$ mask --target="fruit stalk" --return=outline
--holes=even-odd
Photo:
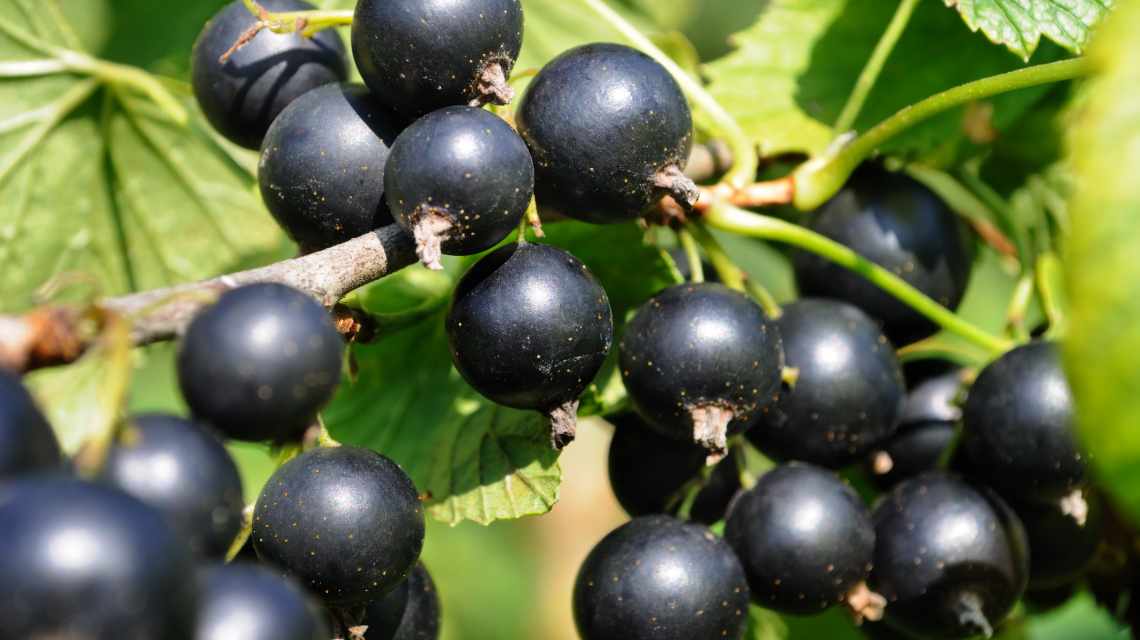
[[[914,11],[918,4],[918,0],[901,0],[895,13],[859,76],[834,126],[835,131],[842,133],[850,129],[854,124],[884,65],[905,29]]]

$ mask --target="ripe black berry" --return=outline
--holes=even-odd
[[[222,559],[241,527],[241,514],[244,507],[241,480],[237,467],[219,440],[196,424],[175,416],[151,414],[135,417],[124,426],[118,443],[110,450],[99,479],[134,496],[163,514],[176,532],[181,535],[198,557]]]
[[[400,134],[393,145],[384,179],[387,203],[399,225],[414,236],[421,261],[430,268],[441,269],[439,261],[441,251],[450,255],[468,255],[483,251],[495,245],[516,228],[531,199],[534,183],[533,163],[524,142],[506,122],[488,111],[471,107],[455,106],[433,112],[419,119]]]
[[[963,388],[962,370],[954,368],[945,373],[922,381],[908,392],[896,433],[878,446],[876,451],[872,453],[868,464],[875,482],[882,487],[890,487],[905,479],[936,468],[946,450],[956,438],[961,412],[957,399]]]
[[[778,399],[762,415],[749,436],[763,451],[778,458],[801,460],[837,469],[861,457],[876,444],[892,434],[896,428],[905,393],[901,370],[893,347],[874,321],[857,308],[842,302],[820,299],[803,299],[787,306],[777,322],[787,364],[798,371],[794,384],[780,393]]]
[[[393,221],[384,198],[384,178],[389,149],[402,127],[402,120],[376,103],[364,86],[336,84],[324,86],[306,93],[285,109],[268,130],[261,151],[258,178],[263,201],[278,223],[307,253],[351,239]]]
[[[750,592],[739,562],[729,546],[703,526],[684,522],[668,516],[657,515],[637,518],[608,534],[590,553],[579,571],[574,589],[573,608],[577,629],[583,640],[691,640],[699,638],[740,638],[745,626]]]
[[[697,197],[695,185],[682,174],[692,145],[692,122],[689,107],[677,83],[660,64],[639,51],[619,44],[589,44],[566,51],[545,66],[529,85],[516,114],[518,129],[534,156],[538,206],[586,221],[600,223],[625,221],[640,216],[664,195],[672,195],[680,204],[691,205]]]
[[[707,453],[695,443],[668,438],[650,430],[636,414],[625,414],[608,418],[615,426],[614,436],[610,444],[608,459],[608,474],[614,495],[625,511],[632,516],[674,512],[680,501],[680,490],[700,473],[705,464]]]
[[[366,449],[344,446],[309,450],[279,468],[269,479],[256,503],[252,535],[258,556],[294,575],[327,603],[336,606],[362,605],[387,593],[406,577],[420,555],[424,536],[424,515],[414,485],[400,467],[386,457]]]
[[[1072,492],[1084,477],[1085,465],[1074,435],[1075,422],[1073,399],[1055,345],[1045,342],[1036,342],[1013,349],[984,368],[969,390],[963,412],[964,430],[961,450],[965,471],[1006,494],[1023,499],[1054,500]]]
[[[745,429],[762,407],[768,404],[780,385],[783,358],[778,330],[765,316],[760,307],[744,295],[714,283],[676,285],[661,291],[642,306],[628,325],[620,346],[619,364],[625,386],[638,412],[662,433],[673,438],[691,440],[714,453],[725,451],[727,432]]]
[[[178,372],[182,393],[193,414],[232,438],[244,440],[283,440],[295,437],[314,421],[317,413],[331,397],[339,381],[344,344],[328,313],[306,294],[281,284],[262,283],[245,286],[225,292],[214,305],[199,313],[189,325],[178,352]]]
[[[347,76],[346,52],[339,35],[333,30],[321,31],[309,39],[297,34],[277,34],[264,30],[235,52],[224,63],[219,60],[258,19],[245,6],[241,0],[235,0],[227,5],[207,23],[194,45],[192,56],[192,86],[199,105],[213,127],[224,136],[237,144],[252,149],[258,149],[271,123],[288,104],[311,89],[325,84],[343,81]],[[301,0],[261,0],[260,4],[269,11],[277,12],[312,10],[314,6]]]
[[[448,338],[454,364],[465,380],[483,395],[500,404],[516,408],[538,410],[552,417],[552,444],[559,449],[573,439],[578,398],[599,371],[611,347],[613,328],[612,314],[605,291],[580,260],[563,250],[544,245],[522,243],[503,247],[479,260],[462,278],[456,288],[447,319]]]
[[[38,638],[81,638],[95,640],[158,638],[165,640],[192,640],[195,599],[190,555],[159,513],[131,497],[108,487],[60,477],[15,481],[0,488],[0,577],[0,636],[6,640]]]
[[[316,605],[302,589],[292,581],[267,568],[251,564],[237,563],[228,565],[214,565],[201,570],[198,580],[199,600],[195,640],[327,640],[332,637]]]
[[[842,190],[815,213],[809,226],[815,231],[845,245],[898,276],[946,307],[955,309],[964,295],[973,259],[973,244],[964,224],[942,201],[924,186],[903,174],[887,172],[877,168],[864,167]],[[933,334],[938,328],[923,316],[855,273],[808,252],[797,251],[794,258],[796,280],[802,295],[841,299],[857,306],[882,323],[886,334],[898,346]]]
[[[363,623],[368,627],[367,640],[435,640],[439,637],[440,619],[440,605],[434,582],[422,563],[418,563],[405,581],[388,594],[368,605]]]
[[[763,475],[753,488],[741,494],[733,503],[726,522],[725,538],[741,560],[755,603],[786,613],[803,614],[818,613],[849,598],[857,612],[875,615],[864,608],[870,603],[854,601],[867,594],[864,582],[870,570],[876,540],[870,512],[857,495],[833,473],[812,465],[792,462],[778,467]]]
[[[1024,525],[1028,536],[1030,555],[1029,588],[1037,590],[1053,588],[1071,583],[1078,579],[1093,559],[1103,539],[1103,521],[1099,499],[1090,490],[1081,490],[1068,500],[1050,503],[1010,502],[1011,506]]]
[[[59,444],[51,427],[22,383],[19,377],[0,368],[0,480],[34,471],[61,467],[62,456]]]
[[[876,542],[871,586],[888,599],[886,613],[888,622],[920,637],[965,638],[980,634],[990,635],[1012,608],[1025,589],[1028,571],[1028,554],[1025,530],[1010,509],[992,491],[977,489],[952,476],[933,471],[902,482],[883,498],[874,511]]]
[[[408,117],[416,117],[440,108],[453,105],[508,104],[514,95],[507,81],[521,47],[523,32],[523,10],[520,0],[454,0],[447,2],[424,2],[420,0],[360,0],[356,6],[352,30],[352,47],[357,66],[366,84],[392,108]]]

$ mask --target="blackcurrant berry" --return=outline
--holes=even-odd
[[[822,299],[803,299],[786,306],[777,322],[787,365],[798,372],[794,381],[762,415],[749,436],[760,449],[776,458],[801,460],[833,468],[841,467],[860,458],[896,430],[905,394],[901,370],[894,349],[877,324],[857,308],[842,302]]]
[[[199,600],[195,640],[328,640],[332,636],[315,602],[294,582],[267,568],[250,564],[237,563],[228,565],[214,565],[202,569],[198,578]]]
[[[744,295],[714,283],[676,285],[661,291],[642,306],[628,325],[619,348],[619,364],[625,386],[637,411],[662,433],[673,438],[691,440],[714,453],[724,452],[729,428],[736,431],[746,428],[779,388],[783,358],[778,330],[757,304]]]
[[[264,29],[237,50],[224,63],[220,59],[258,20],[240,0],[233,0],[207,23],[195,42],[192,54],[192,86],[199,105],[210,123],[219,133],[239,145],[252,149],[258,149],[271,123],[288,104],[311,89],[325,84],[343,81],[347,76],[346,52],[342,41],[335,30],[322,31],[310,38],[296,34],[276,34]],[[313,10],[314,6],[301,0],[260,0],[261,7],[273,12]]]
[[[19,377],[0,368],[0,480],[39,470],[57,469],[62,467],[62,456],[59,444],[51,427],[22,383]]]
[[[732,501],[742,490],[740,471],[742,462],[737,456],[744,455],[736,449],[730,449],[728,455],[716,465],[708,475],[690,506],[689,519],[693,521],[711,525],[725,518],[726,513]]]
[[[870,571],[875,542],[875,534],[870,512],[857,495],[833,473],[812,465],[793,462],[775,468],[762,476],[753,488],[742,493],[733,503],[726,522],[725,538],[741,560],[755,602],[761,606],[792,614],[815,614],[846,600],[860,614],[872,603],[855,601],[867,595],[865,581]],[[871,618],[878,616],[866,610]]]
[[[988,636],[1006,616],[1025,590],[1028,572],[1028,554],[1025,530],[1011,510],[991,491],[975,488],[953,476],[935,471],[902,482],[880,500],[873,513],[876,537],[871,586],[887,598],[886,618],[891,624],[920,637],[945,638],[965,638],[984,633]]]
[[[364,605],[388,592],[406,577],[419,558],[424,536],[424,516],[414,484],[396,463],[377,453],[357,447],[344,446],[312,449],[281,466],[269,479],[256,503],[252,536],[259,557],[295,576],[328,604],[336,606]]]
[[[534,182],[533,164],[525,143],[505,121],[488,111],[471,107],[456,106],[439,110],[422,117],[400,134],[393,145],[384,179],[387,203],[399,225],[414,236],[421,261],[430,268],[442,269],[439,259],[442,252],[450,255],[468,255],[483,251],[495,245],[516,228],[532,197]]]
[[[160,514],[132,497],[111,488],[62,477],[15,480],[0,489],[0,577],[0,639],[13,640],[36,638],[80,638],[96,640],[159,638],[166,640],[192,640],[195,600],[191,556]]]
[[[1021,499],[1053,500],[1065,496],[1075,489],[1084,477],[1085,463],[1076,441],[1073,397],[1062,368],[1056,346],[1046,342],[1036,342],[1013,349],[984,368],[969,390],[963,412],[964,430],[961,448],[965,472],[1006,494]]]
[[[175,416],[150,414],[134,417],[123,428],[118,442],[110,451],[98,479],[134,496],[163,514],[176,532],[184,537],[199,558],[222,558],[240,529],[243,504],[241,479],[237,467],[220,441],[199,425]]]
[[[384,198],[384,178],[389,150],[402,127],[402,120],[376,103],[363,86],[335,84],[315,89],[300,97],[281,113],[267,132],[262,146],[258,172],[260,190],[265,204],[278,223],[307,253],[351,239],[393,221]]]
[[[608,459],[608,473],[613,493],[624,510],[633,517],[658,513],[672,513],[681,500],[681,490],[690,481],[696,478],[705,464],[707,454],[704,449],[690,442],[668,438],[650,430],[636,414],[626,414],[608,418],[616,427],[610,445]]]
[[[606,292],[579,259],[556,247],[524,243],[503,247],[481,259],[459,280],[446,321],[452,359],[461,376],[477,391],[497,403],[516,408],[539,410],[552,418],[552,444],[559,449],[574,438],[578,398],[599,371],[611,347],[613,330],[612,314]]]
[[[728,544],[701,525],[686,523],[669,516],[655,515],[635,519],[610,533],[591,551],[578,573],[573,596],[573,610],[577,629],[583,640],[692,640],[698,638],[740,638],[746,623],[749,593],[743,570]]]
[[[1080,577],[1093,559],[1103,539],[1100,500],[1088,489],[1077,491],[1074,496],[1064,501],[1048,503],[1014,501],[1009,503],[1024,525],[1028,536],[1030,555],[1029,588],[1037,590],[1052,588],[1072,583]]]
[[[305,294],[282,284],[263,283],[244,286],[225,292],[214,305],[198,313],[188,327],[179,347],[177,366],[182,393],[193,414],[231,438],[246,440],[284,440],[296,437],[315,420],[317,412],[329,401],[339,381],[344,343],[324,308]]]
[[[692,145],[692,122],[690,110],[680,87],[663,66],[637,50],[618,44],[589,44],[566,51],[546,65],[529,85],[515,115],[519,131],[529,146],[535,162],[538,206],[578,219],[598,223],[626,221],[640,216],[664,195],[671,195],[684,206],[693,204],[697,196],[695,185],[682,174]]]
[[[434,582],[422,563],[418,563],[404,582],[386,595],[368,605],[364,619],[368,640],[435,640],[439,637],[440,619],[440,605]]]
[[[520,0],[453,0],[446,2],[424,2],[420,0],[360,0],[356,5],[352,30],[352,50],[359,70],[366,84],[392,108],[408,117],[416,117],[443,107],[455,105],[479,106],[485,103],[508,104],[514,95],[507,81],[522,44],[523,30],[523,10]]]
[[[946,307],[955,309],[963,297],[972,265],[974,245],[963,222],[934,194],[918,182],[900,173],[890,173],[874,167],[865,167],[834,197],[815,212],[810,225],[811,229],[849,247],[864,257],[890,271]],[[841,299],[859,307],[883,324],[885,333],[898,346],[934,334],[938,327],[914,310],[855,273],[808,252],[797,251],[794,255],[795,276],[801,295]]]
[[[955,368],[945,373],[922,381],[908,392],[896,433],[879,445],[869,458],[868,465],[872,477],[880,487],[890,487],[905,479],[936,468],[957,435],[961,412],[957,399],[963,388],[962,370]]]

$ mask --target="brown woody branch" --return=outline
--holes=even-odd
[[[142,345],[172,339],[179,335],[197,312],[225,290],[251,283],[272,282],[289,285],[312,296],[329,308],[352,290],[408,266],[417,260],[413,241],[397,225],[390,225],[344,243],[313,253],[262,267],[195,282],[105,299],[95,303],[98,310],[120,315],[131,321],[133,344]],[[98,334],[82,327],[83,310],[76,307],[51,306],[34,309],[22,315],[0,316],[0,366],[18,372],[74,361]],[[345,320],[338,316],[338,324]]]

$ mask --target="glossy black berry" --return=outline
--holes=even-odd
[[[879,445],[869,458],[868,466],[875,481],[880,487],[890,487],[901,481],[937,467],[948,447],[954,442],[962,412],[958,402],[964,388],[961,369],[954,368],[942,374],[922,381],[908,392],[896,433]]]
[[[1009,613],[1025,589],[1028,572],[1028,553],[1025,531],[1015,515],[992,491],[972,487],[956,477],[935,471],[904,481],[883,497],[873,512],[876,542],[870,587],[887,598],[886,618],[889,623],[922,638],[965,638],[991,633]]]
[[[635,414],[626,414],[609,418],[616,428],[609,447],[608,473],[613,493],[624,510],[633,517],[658,513],[672,513],[682,500],[681,489],[697,476],[706,463],[707,451],[693,443],[665,437],[653,431]]]
[[[1030,555],[1029,585],[1033,590],[1047,589],[1069,584],[1077,580],[1093,560],[1103,539],[1103,523],[1100,501],[1094,493],[1087,490],[1080,490],[1060,501],[1048,503],[1014,501],[1009,503],[1024,525],[1028,536]]]
[[[736,449],[730,449],[728,455],[716,465],[708,475],[690,506],[689,515],[690,520],[710,525],[724,519],[732,501],[742,490],[740,470],[742,462],[738,457],[744,454]]]
[[[414,484],[397,464],[380,454],[362,448],[345,446],[312,449],[280,467],[270,478],[256,502],[252,535],[256,551],[262,559],[288,571],[328,604],[338,606],[363,605],[387,593],[406,577],[419,558],[424,536],[424,516]]]
[[[1010,496],[1025,499],[1053,500],[1070,493],[1083,479],[1085,471],[1084,459],[1076,441],[1073,397],[1062,368],[1056,345],[1045,342],[1035,342],[1014,349],[984,368],[969,390],[963,412],[964,430],[961,451],[966,472]]]
[[[637,50],[619,44],[589,44],[569,50],[548,63],[530,83],[516,113],[517,127],[529,146],[535,162],[537,200],[540,208],[597,224],[635,219],[667,194],[686,206],[692,204],[697,196],[695,185],[682,174],[692,145],[692,118],[687,102],[675,80],[660,64]]]
[[[194,416],[220,430],[227,437],[243,440],[284,440],[296,437],[315,420],[317,412],[329,401],[339,381],[344,343],[325,308],[303,293],[281,284],[264,283],[245,286],[225,292],[214,305],[200,312],[189,325],[179,347],[177,366],[181,391]]]
[[[489,249],[515,230],[531,199],[534,183],[533,163],[524,142],[504,120],[486,110],[456,105],[432,112],[416,121],[400,134],[393,145],[384,179],[387,203],[399,225],[414,236],[421,261],[430,268],[439,269],[441,252],[451,255],[469,255]]]
[[[608,534],[590,553],[578,573],[573,596],[573,610],[577,629],[583,640],[693,640],[699,638],[741,638],[746,623],[749,593],[743,570],[728,544],[701,525],[686,523],[669,516],[656,515],[637,518]]]
[[[222,63],[220,59],[258,20],[240,0],[235,0],[227,5],[207,23],[195,42],[192,54],[192,87],[200,107],[212,126],[225,137],[246,148],[257,149],[274,119],[295,99],[312,89],[325,84],[343,81],[347,76],[346,52],[342,41],[335,30],[320,31],[310,39],[298,34],[276,34],[264,29]],[[312,4],[299,0],[261,0],[260,5],[272,12],[302,11],[316,9]]]
[[[61,468],[62,456],[59,444],[52,429],[18,376],[0,368],[0,480],[35,471]]]
[[[879,442],[890,436],[896,429],[905,393],[901,370],[893,347],[875,322],[857,308],[842,302],[822,299],[803,299],[786,306],[777,323],[782,340],[786,364],[798,372],[794,381],[762,415],[748,436],[765,452],[780,459],[805,461],[833,468],[841,467],[860,458]]]
[[[559,449],[574,438],[578,398],[600,369],[612,345],[613,319],[606,292],[583,264],[564,250],[544,245],[523,243],[504,247],[482,258],[462,278],[456,288],[446,323],[453,363],[466,381],[483,395],[500,404],[516,408],[538,410],[552,417],[552,443]]]
[[[392,222],[392,218],[384,198],[384,177],[390,148],[402,128],[402,120],[378,104],[364,87],[358,85],[332,84],[312,90],[291,103],[271,125],[261,148],[258,177],[262,198],[279,225],[308,253],[345,241]]]
[[[110,451],[99,476],[100,480],[136,497],[163,514],[176,532],[182,536],[199,558],[223,558],[241,527],[241,514],[244,507],[241,479],[237,467],[219,439],[197,424],[176,416],[150,414],[135,417],[122,427],[119,441]]]
[[[17,480],[0,488],[0,600],[0,639],[9,640],[40,638],[82,638],[86,640],[160,639],[165,640],[192,640],[195,593],[190,555],[159,513],[134,498],[111,488],[64,477]]]
[[[663,290],[643,305],[628,325],[619,347],[619,364],[625,386],[637,411],[658,431],[673,438],[692,441],[715,453],[725,451],[727,433],[744,429],[772,399],[779,387],[783,360],[779,332],[757,304],[743,294],[714,283],[681,284]]]
[[[367,640],[435,640],[439,637],[440,621],[440,605],[435,585],[429,573],[422,563],[418,563],[405,581],[388,594],[368,605],[363,622],[367,627]]]
[[[779,466],[763,475],[753,488],[741,494],[733,503],[726,522],[725,538],[742,562],[755,603],[785,613],[803,614],[817,613],[844,601],[858,588],[863,587],[871,567],[875,538],[870,512],[857,495],[832,472],[812,465],[794,462]]]
[[[838,194],[816,211],[810,224],[811,229],[847,246],[896,275],[948,308],[955,309],[964,295],[971,269],[974,245],[963,222],[932,191],[902,173],[890,173],[877,168],[864,167]],[[859,275],[812,253],[799,251],[794,254],[795,276],[801,295],[834,298],[856,305],[884,325],[885,334],[897,345],[901,346],[935,333],[938,327],[914,310],[883,291]]]
[[[522,44],[523,30],[523,9],[520,0],[451,0],[446,2],[415,0],[360,0],[356,5],[352,30],[352,49],[357,66],[366,84],[392,108],[408,117],[416,117],[443,107],[455,105],[479,106],[485,103],[508,104],[514,95],[507,81]]]
[[[294,582],[267,568],[251,564],[237,563],[228,565],[213,565],[200,570],[198,579],[199,599],[195,640],[327,640],[332,637],[315,602]]]

